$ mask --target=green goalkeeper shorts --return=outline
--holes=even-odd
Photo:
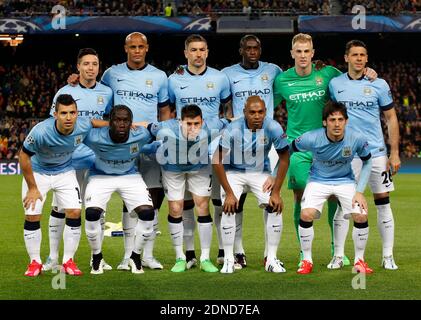
[[[313,158],[311,152],[296,152],[291,155],[290,159],[290,163],[288,171],[288,189],[297,190],[304,190],[307,183],[312,162]]]

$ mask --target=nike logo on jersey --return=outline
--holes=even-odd
[[[391,183],[388,184],[384,186],[387,187],[387,188],[391,186]]]
[[[383,225],[384,224],[388,223],[392,221],[392,219],[391,219],[387,221],[382,221]]]
[[[363,234],[358,234],[358,236],[364,236],[369,234],[367,233]]]
[[[306,238],[311,236],[312,235],[308,235],[304,236],[300,236],[300,238]]]
[[[221,229],[226,230],[233,228],[232,226],[228,227],[224,227]]]
[[[126,79],[117,79],[117,83],[118,82],[125,80]]]
[[[288,86],[292,86],[296,84],[298,82],[294,82],[292,83],[288,83]]]
[[[189,86],[183,86],[185,87],[180,87],[181,91],[182,90],[188,87]]]
[[[282,226],[279,224],[277,225],[272,225],[273,228],[276,228]]]
[[[345,91],[346,90],[338,90],[338,94],[339,94]]]
[[[242,80],[236,80],[238,81],[233,81],[233,84],[235,84],[241,81]]]

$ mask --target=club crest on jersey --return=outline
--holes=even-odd
[[[130,154],[135,154],[139,152],[139,147],[137,143],[133,143],[135,144],[131,144],[130,147]]]
[[[364,87],[363,91],[364,95],[368,96],[371,95],[372,91],[371,88],[367,87]]]
[[[261,77],[261,79],[263,82],[267,82],[269,80],[269,76],[267,74],[263,74]]]
[[[212,82],[207,82],[206,86],[208,90],[209,89],[210,90],[214,89],[214,83]]]
[[[97,96],[97,104],[99,105],[103,105],[104,103],[104,98],[101,96]]]
[[[319,86],[323,84],[323,79],[320,77],[316,77],[315,82],[316,80],[316,85],[318,85]]]
[[[35,140],[33,136],[29,135],[28,137],[27,135],[26,142],[29,144],[34,144],[35,142]]]
[[[259,143],[265,145],[267,145],[269,142],[268,136],[267,138],[265,135],[261,136],[259,139]]]
[[[342,150],[342,156],[345,157],[350,157],[352,154],[351,147],[344,147]]]
[[[145,82],[146,86],[148,87],[152,87],[153,83],[153,81],[149,79],[148,78]]]
[[[74,140],[74,146],[77,146],[81,144],[83,140],[83,139],[82,135],[79,135],[75,137]]]

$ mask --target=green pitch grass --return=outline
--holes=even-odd
[[[340,270],[327,270],[326,266],[330,259],[330,234],[325,213],[315,224],[315,239],[313,245],[314,272],[304,276],[296,274],[299,253],[299,249],[292,221],[292,194],[284,188],[284,227],[278,256],[285,264],[288,271],[284,274],[265,273],[262,263],[263,249],[263,218],[254,198],[250,196],[245,204],[244,231],[244,246],[247,253],[248,267],[231,275],[207,274],[196,268],[180,274],[172,274],[170,270],[175,260],[167,225],[167,205],[162,206],[160,217],[160,229],[162,233],[156,240],[155,255],[163,264],[165,269],[161,271],[145,269],[144,275],[134,275],[128,272],[112,270],[102,275],[91,275],[89,266],[90,250],[84,233],[75,259],[84,274],[80,277],[65,276],[65,289],[53,289],[52,283],[57,282],[56,274],[46,273],[36,278],[23,277],[28,261],[23,238],[23,226],[24,216],[20,198],[22,176],[1,176],[0,195],[0,299],[190,299],[358,299],[421,299],[421,234],[420,195],[419,190],[421,175],[400,175],[395,178],[396,190],[392,196],[396,227],[395,234],[395,258],[400,269],[396,271],[387,271],[381,268],[381,243],[376,224],[376,213],[371,196],[368,196],[370,207],[369,215],[370,233],[365,259],[375,272],[365,278],[365,289],[354,290],[352,286],[353,274],[350,266]],[[103,247],[104,258],[115,268],[123,256],[123,237],[106,238]],[[42,224],[43,235],[42,246],[42,259],[48,255],[48,214],[51,195],[46,202]],[[121,202],[115,194],[109,205],[107,220],[113,222],[120,221]],[[353,260],[353,243],[349,232],[345,253]],[[217,254],[216,236],[214,232],[211,255],[214,262]],[[353,279],[361,284],[363,279]],[[195,246],[199,248],[198,237]]]

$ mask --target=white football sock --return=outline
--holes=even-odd
[[[303,260],[307,260],[313,263],[312,256],[312,244],[314,237],[314,230],[313,226],[306,228],[299,226],[299,232],[300,240],[301,250],[303,253]]]
[[[49,246],[50,250],[49,257],[53,260],[58,260],[59,254],[60,243],[63,236],[63,232],[65,224],[65,218],[60,218],[54,217],[50,214],[49,221]]]
[[[137,214],[134,212],[130,213],[126,212],[123,212],[122,217],[122,222],[124,238],[124,248],[125,252],[124,255],[124,259],[129,259],[134,248],[135,236],[136,231],[135,230],[137,224],[138,218]]]
[[[184,227],[182,222],[178,223],[174,223],[170,222],[168,224],[173,246],[175,250],[176,255],[176,259],[180,259],[186,260],[186,257],[183,251],[183,237]]]
[[[102,244],[104,237],[105,225],[106,219],[105,221],[106,213],[107,212],[103,211],[100,218],[101,232],[100,238],[101,240],[101,244]]]
[[[214,204],[214,221],[217,234],[218,243],[218,247],[219,249],[223,249],[223,246],[221,234],[221,224],[222,210],[222,206],[215,206]]]
[[[368,238],[369,232],[369,227],[363,228],[356,228],[355,226],[353,227],[352,238],[353,236],[355,254],[354,261],[354,265],[360,259],[364,261],[364,254]]]
[[[243,211],[236,213],[236,228],[234,244],[234,252],[236,253],[240,253],[244,254],[245,252],[243,246],[242,240],[243,220]]]
[[[343,257],[344,255],[344,251],[345,243],[349,227],[349,219],[345,219],[343,213],[342,209],[338,204],[337,208],[333,221],[334,243],[334,256],[338,256]]]
[[[196,225],[194,213],[194,208],[186,210],[183,211],[183,221],[184,233],[183,238],[186,251],[193,251],[195,246],[194,245],[194,233]]]
[[[38,262],[39,263],[41,263],[40,252],[41,243],[42,237],[41,229],[40,228],[36,230],[28,230],[24,229],[24,237],[26,249],[30,258],[30,261],[34,260]]]
[[[153,229],[153,225],[154,221],[153,220],[149,221],[141,220],[139,218],[136,227],[136,233],[134,249],[133,251],[138,254],[142,251],[146,244],[149,242],[151,237],[154,232]]]
[[[282,234],[283,224],[282,214],[278,214],[274,213],[268,213],[267,224],[266,222],[267,245],[267,259],[272,260],[277,258],[277,251]]]
[[[156,233],[158,229],[158,209],[154,209],[154,214],[153,227],[153,231],[149,239],[149,241],[147,241],[143,249],[143,259],[151,259],[153,258],[153,254],[154,244],[156,237]]]
[[[394,229],[395,227],[393,214],[391,208],[390,203],[382,205],[376,205],[377,213],[378,213],[377,220],[377,226],[382,239],[383,251],[383,257],[389,256],[393,255],[394,237]]]
[[[71,220],[67,218],[66,219],[66,224],[64,228],[63,237],[64,244],[63,263],[67,262],[71,257],[73,259],[78,247],[80,241],[81,233],[81,228],[80,221],[78,226],[69,226],[68,224],[68,220]],[[77,219],[70,219],[72,220],[76,220]]]
[[[208,222],[204,223],[202,222],[198,222],[198,231],[200,240],[201,248],[201,252],[200,261],[206,260],[210,258],[210,252],[212,237],[212,222]]]
[[[221,233],[224,251],[224,255],[225,259],[226,259],[233,262],[234,260],[234,254],[233,250],[235,235],[235,229],[236,225],[235,220],[235,214],[228,215],[228,214],[223,213],[221,220]]]
[[[265,209],[263,209],[264,226],[264,230],[265,244],[264,253],[264,257],[267,257],[267,245],[268,241],[267,234],[266,226],[267,226],[268,215],[268,211]]]
[[[91,221],[85,220],[85,231],[88,241],[89,244],[91,248],[92,254],[99,254],[101,251],[102,246],[102,242],[101,235],[102,237],[101,226],[101,221],[99,220],[95,221]]]

